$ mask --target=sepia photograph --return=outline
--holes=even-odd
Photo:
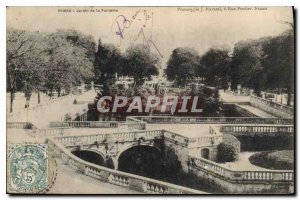
[[[290,6],[256,6],[148,7],[42,6],[6,6],[6,193],[15,195],[28,194],[60,195],[65,194],[122,195],[126,194],[137,195],[258,195],[295,195],[295,146],[295,96],[295,9]]]

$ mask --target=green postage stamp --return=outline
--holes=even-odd
[[[10,192],[25,193],[38,193],[46,189],[48,185],[48,160],[46,148],[46,144],[14,144],[9,146],[9,155],[8,159],[9,171],[8,169],[9,177],[8,175],[9,190],[13,190]]]

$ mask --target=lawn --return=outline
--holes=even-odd
[[[280,151],[275,151],[263,152],[257,153],[253,155],[249,158],[249,161],[253,164],[264,168],[278,170],[290,170],[294,169],[294,151],[292,150],[284,150]]]

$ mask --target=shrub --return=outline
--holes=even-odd
[[[217,160],[219,162],[223,162],[221,163],[228,162],[236,161],[238,157],[238,153],[235,147],[231,145],[223,143],[221,143],[218,145]]]
[[[31,123],[27,123],[24,128],[27,129],[32,129],[33,127]]]
[[[71,121],[72,120],[71,115],[71,113],[66,113],[64,117],[64,121]]]

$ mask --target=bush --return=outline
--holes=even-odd
[[[72,120],[71,115],[71,113],[66,113],[64,117],[64,121],[71,121]]]
[[[220,143],[218,146],[218,148],[217,161],[222,163],[227,162],[229,162],[236,161],[238,157],[238,153],[235,147],[231,145],[223,143]]]
[[[33,127],[31,123],[27,123],[24,128],[27,129],[32,129]]]

